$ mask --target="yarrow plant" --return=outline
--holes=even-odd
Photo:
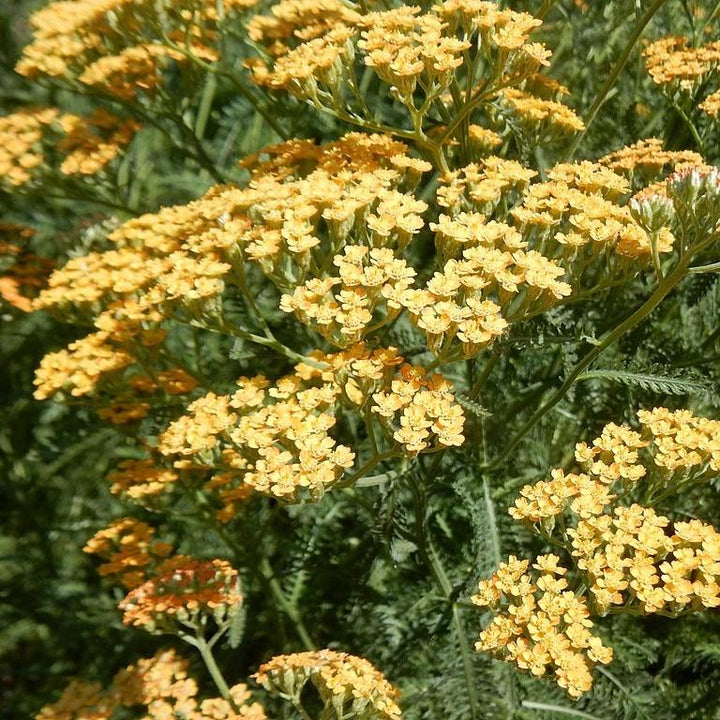
[[[374,720],[532,717],[544,712],[590,717],[675,717],[681,705],[710,718],[719,678],[716,641],[708,644],[691,690],[667,690],[687,658],[667,638],[671,626],[704,638],[716,624],[720,597],[720,536],[716,527],[720,446],[717,358],[720,316],[720,172],[715,155],[719,41],[711,36],[720,5],[657,0],[638,8],[637,25],[627,31],[612,0],[606,14],[584,3],[453,0],[415,5],[321,0],[159,0],[60,0],[35,11],[15,71],[27,97],[0,116],[0,203],[9,216],[0,229],[0,304],[11,325],[49,335],[31,361],[42,429],[28,458],[39,464],[63,445],[59,416],[104,425],[90,483],[98,510],[79,523],[123,639],[80,680],[61,663],[65,691],[55,681],[32,710],[38,720],[85,718]],[[624,43],[599,81],[559,39],[567,30],[588,38],[617,30]],[[92,453],[92,438],[73,437],[70,451],[34,475],[46,479]],[[631,91],[640,95],[624,128],[607,108]],[[677,4],[684,8],[687,36],[663,34]],[[157,643],[155,656],[116,668],[148,643]],[[617,665],[643,690],[637,695],[612,673]],[[523,673],[508,673],[490,657],[512,663]],[[197,653],[197,667],[178,648]]]

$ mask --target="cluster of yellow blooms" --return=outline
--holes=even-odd
[[[254,678],[271,693],[279,693],[299,700],[304,688],[309,681],[317,691],[325,707],[320,716],[340,720],[349,717],[359,720],[398,720],[402,714],[396,702],[399,693],[369,661],[346,653],[324,649],[324,650],[277,656],[261,666]]]
[[[231,206],[252,220],[236,237],[244,258],[260,266],[266,276],[285,292],[298,289],[297,297],[285,300],[287,312],[296,310],[321,331],[324,312],[319,307],[307,315],[309,304],[302,298],[324,294],[313,290],[312,281],[328,284],[326,301],[321,304],[325,311],[335,313],[341,309],[340,298],[365,297],[366,308],[392,302],[414,274],[395,253],[401,252],[424,224],[421,215],[428,207],[412,195],[423,173],[431,169],[430,164],[409,156],[407,146],[386,136],[351,133],[334,142],[320,147],[309,141],[294,140],[266,149],[260,157],[242,163],[252,173],[248,185],[231,196]],[[347,334],[333,337],[344,344],[348,344]],[[338,285],[334,297],[329,290]],[[329,274],[336,267],[339,275]],[[304,286],[308,274],[313,278]],[[364,249],[348,248],[352,244]]]
[[[130,589],[137,587],[145,582],[147,574],[170,555],[172,548],[169,544],[154,540],[155,529],[143,522],[130,518],[122,518],[115,521],[107,528],[97,532],[86,544],[83,548],[85,552],[98,555],[106,561],[97,570],[105,577],[116,578],[121,584]]]
[[[361,343],[347,351],[331,355],[315,354],[316,359],[326,363],[332,368],[335,383],[351,406],[360,408],[369,406],[372,413],[379,418],[383,427],[406,455],[412,456],[429,449],[462,445],[463,441],[464,414],[461,407],[454,401],[451,383],[440,374],[429,374],[424,368],[406,363],[394,347],[377,349],[371,352]]]
[[[36,399],[44,399],[56,394],[69,393],[73,398],[92,394],[101,380],[110,382],[126,368],[135,362],[133,346],[151,348],[163,342],[166,332],[156,326],[161,316],[157,312],[150,314],[142,310],[133,317],[127,317],[128,313],[119,312],[115,309],[100,314],[94,321],[97,331],[70,344],[67,349],[45,355],[36,371],[35,380],[36,387],[35,395]],[[38,300],[42,301],[42,293]]]
[[[526,134],[536,138],[560,136],[582,131],[585,125],[572,109],[557,101],[545,99],[516,88],[508,88],[503,91],[501,96],[504,103],[510,108],[515,119]]]
[[[140,627],[150,632],[175,632],[179,629],[195,627],[199,615],[211,615],[220,626],[227,617],[229,612],[244,601],[239,589],[238,574],[225,560],[200,561],[184,556],[174,556],[159,565],[154,576],[131,590],[119,604],[119,609],[123,611],[123,623]]]
[[[248,489],[291,502],[309,498],[318,499],[354,462],[356,454],[347,447],[336,443],[329,433],[336,423],[336,416],[342,405],[357,409],[365,408],[381,424],[389,439],[397,443],[405,453],[411,456],[430,448],[461,445],[464,415],[461,407],[454,402],[450,383],[440,375],[430,375],[422,368],[405,363],[395,348],[369,350],[360,344],[344,352],[332,354],[312,353],[312,364],[300,363],[293,373],[273,383],[263,376],[238,379],[239,388],[232,396],[209,393],[190,404],[187,414],[173,422],[159,438],[158,451],[173,460],[175,468],[218,471],[207,487],[217,491],[225,506],[219,517],[229,520],[234,514],[234,503],[247,497]]]
[[[211,488],[220,488],[220,496],[225,505],[225,515],[232,512],[234,502],[247,496],[247,488],[288,501],[320,497],[354,461],[355,455],[348,447],[339,444],[328,434],[337,421],[331,411],[338,390],[329,385],[317,387],[304,383],[297,374],[279,379],[273,386],[265,377],[239,378],[239,388],[233,395],[221,396],[210,393],[191,403],[186,414],[171,424],[159,438],[158,449],[163,456],[175,458],[174,467],[219,469]]]
[[[34,395],[36,399],[45,399],[57,393],[67,391],[75,398],[92,392],[101,376],[121,371],[134,362],[134,358],[124,350],[113,345],[111,336],[106,331],[99,331],[70,344],[67,349],[46,355],[42,360],[35,377],[36,388]]]
[[[510,512],[515,519],[537,524],[563,514],[566,510],[583,519],[602,514],[615,497],[612,492],[617,483],[627,489],[632,488],[642,479],[644,484],[665,490],[681,483],[686,484],[702,480],[720,469],[720,449],[716,440],[720,435],[720,422],[695,416],[688,410],[670,411],[664,408],[656,408],[651,411],[642,410],[638,412],[641,432],[634,431],[627,426],[609,423],[592,445],[577,443],[574,457],[584,472],[567,474],[561,469],[553,470],[552,479],[523,487],[521,495]]]
[[[483,630],[475,647],[479,651],[490,652],[537,676],[544,676],[549,670],[553,672],[558,683],[573,697],[578,697],[592,687],[591,669],[595,663],[608,664],[612,659],[612,650],[603,645],[601,639],[590,631],[593,626],[585,599],[568,590],[568,583],[564,576],[567,570],[558,564],[559,558],[554,554],[538,556],[532,567],[536,572],[528,572],[529,561],[510,556],[506,563],[502,563],[492,577],[479,583],[479,593],[472,598],[474,605],[491,607],[496,613],[488,627]]]
[[[714,41],[698,47],[691,47],[689,38],[682,36],[667,36],[649,45],[644,52],[646,63],[646,67],[654,82],[670,92],[678,90],[690,92],[703,87],[710,78],[717,78],[717,72],[720,65],[720,41]],[[714,119],[720,112],[720,91],[715,91],[707,96],[698,106]]]
[[[305,0],[283,0],[271,7],[271,15],[256,15],[249,24],[249,36],[264,50],[264,57],[248,61],[256,83],[277,90],[283,90],[321,107],[343,113],[346,106],[357,106],[360,113],[368,116],[356,74],[356,57],[390,88],[390,95],[409,110],[415,124],[434,106],[438,109],[445,103],[447,90],[454,80],[463,78],[468,96],[481,95],[489,100],[498,96],[501,87],[521,84],[532,77],[540,67],[549,65],[550,53],[542,44],[528,41],[531,34],[542,22],[526,13],[499,9],[495,3],[481,0],[446,0],[424,14],[419,7],[405,6],[383,11],[360,14],[336,0],[310,3]],[[569,131],[582,129],[582,124],[572,111],[559,103],[519,91],[519,95],[506,95],[506,100],[523,120]],[[476,87],[476,69],[483,65],[491,82]],[[459,101],[456,110],[460,110],[459,92],[450,101]]]
[[[143,707],[145,720],[167,720],[178,718],[185,720],[265,720],[266,716],[263,708],[258,702],[253,702],[246,684],[237,684],[229,690],[236,709],[224,698],[207,698],[202,700],[198,697],[199,689],[195,680],[188,675],[189,662],[176,654],[174,650],[160,650],[151,658],[144,658],[118,672],[108,687],[104,688],[98,683],[72,681],[56,702],[46,706],[35,716],[35,720],[75,720],[79,718],[98,720],[115,720],[120,717],[127,717],[128,710]]]
[[[524,575],[529,563],[512,558],[489,580],[481,581],[479,595],[472,599],[478,604],[496,606],[503,595],[509,603],[482,634],[478,649],[493,651],[538,675],[543,675],[555,652],[541,642],[547,629],[556,634],[560,617],[568,622],[564,609],[552,619],[547,606],[557,602],[580,604],[585,626],[590,627],[587,603],[594,614],[640,610],[669,616],[720,606],[720,532],[699,520],[672,522],[649,506],[620,504],[620,499],[641,487],[649,499],[678,492],[712,476],[720,470],[720,422],[695,416],[689,411],[657,408],[638,412],[640,432],[625,425],[608,424],[592,444],[577,443],[574,457],[583,472],[570,474],[561,469],[552,470],[552,479],[524,486],[509,514],[515,519],[532,525],[546,538],[560,528],[559,544],[564,545],[590,593],[588,600],[574,596],[565,580],[551,578],[567,574],[556,556],[541,556],[534,567],[543,573],[543,584]],[[578,674],[572,682],[555,671],[561,685],[576,697],[592,685],[588,662],[576,660]],[[611,655],[585,632],[581,632],[584,644],[571,644],[575,652],[585,647],[592,662],[609,662]],[[556,595],[544,601],[550,587]],[[533,595],[539,589],[544,594],[540,600]],[[567,638],[555,647],[565,647]]]
[[[667,517],[658,514],[650,507],[635,505],[615,507],[612,515],[604,514],[579,520],[575,528],[568,529],[568,535],[572,540],[572,553],[579,569],[586,573],[597,613],[603,614],[611,610],[613,606],[640,607],[644,613],[660,613],[671,616],[684,612],[720,606],[720,534],[713,527],[698,520],[672,523]]]
[[[0,181],[16,188],[28,184],[41,173],[47,173],[52,155],[59,152],[63,159],[59,166],[60,173],[69,176],[93,175],[104,169],[132,139],[139,126],[135,121],[121,119],[100,108],[88,117],[59,112],[56,108],[30,108],[0,117]]]
[[[134,100],[139,94],[154,95],[162,85],[162,74],[168,60],[185,64],[184,75],[192,75],[192,59],[208,62],[217,61],[218,55],[214,47],[218,32],[218,14],[216,5],[195,0],[183,3],[182,7],[159,6],[151,2],[128,2],[124,0],[60,0],[32,14],[33,42],[26,47],[16,69],[21,74],[29,78],[48,76],[56,80],[76,81],[124,101]],[[224,12],[242,11],[253,5],[256,0],[224,0]]]

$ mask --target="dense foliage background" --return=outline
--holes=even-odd
[[[242,577],[248,610],[242,643],[217,646],[217,659],[227,677],[242,682],[272,655],[305,649],[291,621],[300,614],[314,643],[366,657],[399,689],[406,718],[594,718],[720,718],[720,618],[715,610],[674,618],[653,615],[604,617],[597,626],[616,652],[613,664],[596,668],[593,692],[574,702],[556,685],[520,674],[513,666],[469,650],[488,617],[469,602],[480,578],[488,577],[509,553],[528,558],[544,544],[506,514],[521,486],[547,477],[551,469],[569,464],[575,442],[593,439],[607,422],[632,422],[639,408],[688,408],[708,418],[720,418],[720,284],[715,273],[689,276],[642,322],[604,352],[501,462],[480,473],[478,467],[497,457],[597,340],[648,295],[648,277],[642,275],[585,303],[564,305],[517,325],[492,346],[493,372],[478,399],[458,392],[467,420],[465,448],[382,465],[364,486],[329,492],[317,503],[294,505],[259,501],[229,533],[245,539],[238,562],[268,557],[291,611],[285,613],[268,600],[269,578]],[[227,540],[214,525],[184,511],[162,516],[111,494],[106,476],[121,460],[139,456],[138,437],[128,426],[103,424],[94,409],[79,402],[34,401],[33,377],[42,357],[92,330],[43,312],[26,312],[0,298],[0,481],[3,495],[0,543],[0,706],[7,717],[30,717],[55,699],[73,676],[108,683],[118,669],[165,646],[183,647],[181,640],[125,627],[116,608],[125,591],[98,576],[96,559],[81,550],[90,536],[125,514],[161,526],[180,551],[206,558],[228,556]],[[189,87],[169,87],[182,95],[177,118],[158,116],[134,138],[102,191],[89,178],[24,191],[0,185],[2,228],[16,223],[35,230],[23,251],[42,260],[46,273],[70,259],[107,248],[106,233],[125,219],[198,198],[217,181],[247,181],[238,160],[281,138],[273,125],[288,136],[329,142],[355,128],[287,95],[278,95],[207,73]],[[534,36],[554,52],[548,74],[571,90],[567,100],[588,129],[553,143],[537,142],[531,151],[508,142],[504,153],[544,172],[573,151],[575,159],[595,159],[646,137],[662,138],[667,149],[697,151],[708,165],[720,164],[720,125],[696,107],[709,88],[695,87],[695,97],[667,97],[649,78],[641,52],[647,40],[684,33],[697,45],[716,40],[719,19],[715,2],[628,0],[591,2],[506,2],[514,10],[544,15],[544,24]],[[32,34],[26,18],[43,3],[15,0],[0,7],[0,111],[4,116],[30,105],[53,105],[72,112],[100,105],[118,110],[107,98],[75,96],[69,88],[21,77],[13,70]],[[188,363],[221,387],[258,372],[277,379],[293,364],[273,349],[197,329],[177,342]],[[720,483],[716,477],[691,493],[669,497],[657,512],[715,523],[720,515]],[[288,316],[280,316],[267,295],[257,300],[278,338],[307,352],[309,332]],[[451,586],[447,597],[439,591],[417,539],[428,533]],[[399,323],[389,336],[409,357],[420,336]],[[293,709],[264,697],[270,717],[291,717]],[[200,660],[193,660],[193,674],[210,694],[213,686]],[[249,53],[241,39],[227,36],[240,60]],[[0,272],[10,270],[16,258],[0,255]],[[458,362],[446,374],[454,380],[467,370]],[[179,414],[171,406],[152,432]],[[423,273],[421,253],[414,266]],[[262,2],[252,12],[268,11]]]

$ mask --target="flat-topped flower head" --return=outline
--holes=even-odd
[[[276,656],[261,665],[254,678],[272,694],[284,694],[299,695],[305,685],[309,683],[316,689],[329,717],[345,717],[349,715],[362,720],[398,720],[402,714],[396,700],[400,694],[368,660],[345,653],[325,649],[323,650]]]

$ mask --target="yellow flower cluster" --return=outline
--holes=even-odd
[[[340,277],[312,278],[296,288],[292,295],[286,294],[281,299],[280,308],[286,312],[293,312],[300,321],[316,329],[326,338],[341,347],[360,340],[372,331],[372,321],[378,326],[394,319],[402,309],[401,300],[404,292],[412,283],[415,272],[403,259],[397,258],[390,248],[370,248],[360,245],[346,246],[342,255],[336,255],[333,261]],[[383,306],[384,314],[378,319],[377,313],[379,306]],[[405,199],[402,193],[395,193]],[[382,199],[379,208],[384,204]]]
[[[501,96],[503,103],[510,111],[513,122],[517,122],[525,134],[531,137],[548,138],[562,137],[572,133],[581,132],[584,128],[584,124],[572,109],[557,101],[542,98],[517,88],[508,88],[503,91]]]
[[[148,312],[146,307],[137,309],[122,307],[109,310],[99,315],[94,322],[97,331],[70,344],[67,349],[47,354],[42,360],[35,374],[35,398],[44,399],[56,394],[69,394],[75,398],[92,394],[99,389],[99,384],[119,381],[121,372],[135,362],[135,348],[149,348],[163,342],[166,332],[156,326],[161,318],[158,312]]]
[[[568,589],[568,582],[563,576],[568,571],[560,565],[558,555],[539,555],[533,565],[534,572],[528,572],[529,561],[510,556],[507,562],[501,563],[493,576],[480,582],[478,594],[472,597],[472,602],[480,607],[488,606],[495,611],[494,619],[482,632],[475,646],[478,651],[490,652],[502,659],[515,663],[519,668],[539,677],[553,671],[556,681],[573,697],[578,697],[592,688],[592,666],[611,662],[613,654],[591,630],[593,626],[585,599]]]
[[[672,488],[674,484],[701,481],[720,469],[720,448],[717,440],[720,435],[720,422],[696,416],[686,409],[672,412],[664,408],[656,408],[651,411],[641,410],[638,414],[641,431],[637,432],[625,425],[608,424],[592,444],[577,443],[574,458],[585,472],[567,474],[561,469],[553,470],[551,480],[524,486],[510,514],[516,519],[533,523],[542,522],[568,511],[583,519],[602,514],[615,497],[611,492],[619,484],[626,489],[634,487],[640,480],[652,487]]]
[[[260,666],[259,671],[253,677],[271,693],[278,693],[299,700],[304,687],[310,681],[315,688],[325,706],[321,717],[342,719],[349,716],[361,720],[398,720],[402,714],[396,700],[399,693],[368,660],[345,653],[324,649],[324,650],[277,656]]]
[[[323,36],[342,25],[349,26],[357,22],[360,15],[352,9],[338,0],[282,0],[270,6],[270,15],[254,15],[248,23],[248,36],[253,42],[262,47],[267,54],[274,58],[286,55],[300,44]]]
[[[704,101],[700,103],[699,107],[709,115],[714,118],[717,118],[720,113],[720,91],[717,91],[707,96]]]
[[[217,35],[218,14],[214,4],[191,0],[180,7],[167,6],[161,9],[152,2],[128,2],[124,0],[59,0],[32,14],[30,21],[33,28],[33,42],[25,48],[16,70],[30,79],[45,75],[57,80],[78,81],[119,99],[134,100],[139,93],[153,95],[161,87],[163,70],[168,60],[185,65],[185,74],[191,74],[193,66],[189,59],[193,57],[201,61],[214,62],[219,57],[213,46]],[[224,13],[244,10],[253,5],[256,0],[225,0]]]
[[[693,165],[703,165],[703,157],[692,151],[672,151],[664,149],[664,142],[657,138],[648,138],[610,153],[599,159],[599,163],[617,172],[632,173],[640,171],[649,175],[658,174],[667,168],[674,170]]]
[[[537,174],[534,170],[524,167],[521,163],[496,156],[492,156],[477,163],[472,163],[443,177],[437,191],[436,199],[439,206],[448,210],[453,215],[463,211],[475,211],[490,216],[498,207],[503,200],[509,204],[513,204]]]
[[[635,505],[615,507],[613,515],[603,514],[579,520],[576,527],[568,530],[577,567],[586,572],[597,613],[607,613],[613,606],[640,607],[643,612],[674,615],[684,611],[720,607],[720,534],[713,527],[698,520],[672,523],[667,517],[657,514],[652,508]]]
[[[238,390],[232,395],[207,394],[189,405],[186,414],[174,421],[159,437],[159,454],[171,459],[176,469],[210,470],[216,473],[206,487],[218,491],[224,506],[218,517],[225,520],[233,518],[235,503],[245,500],[251,490],[291,502],[320,498],[354,463],[355,453],[329,435],[343,406],[356,410],[365,410],[382,426],[388,441],[410,456],[429,449],[462,445],[464,418],[462,408],[454,402],[451,384],[439,374],[429,375],[423,368],[406,364],[395,348],[369,350],[361,343],[343,352],[331,354],[313,352],[310,363],[299,363],[294,372],[272,383],[262,375],[237,380]]]
[[[542,23],[528,14],[498,9],[496,3],[471,0],[448,0],[424,14],[419,7],[405,6],[383,11],[360,14],[334,0],[312,3],[302,0],[283,0],[271,8],[272,16],[257,15],[250,22],[248,35],[264,49],[265,57],[251,60],[248,64],[257,83],[275,89],[282,89],[316,104],[334,106],[345,91],[352,91],[351,103],[359,99],[355,65],[356,55],[391,89],[391,94],[415,114],[416,91],[421,89],[425,96],[422,112],[447,89],[470,52],[480,53],[493,68],[493,76],[498,80],[512,76],[518,82],[548,63],[549,52],[541,44],[528,42],[530,34]]]
[[[405,454],[412,456],[420,452],[437,447],[460,446],[463,442],[464,415],[461,407],[454,402],[451,383],[439,374],[428,374],[424,368],[406,363],[395,347],[379,348],[371,351],[361,343],[345,351],[329,355],[314,352],[313,359],[328,366],[330,371],[320,373],[323,379],[333,384],[342,400],[351,407],[359,409],[366,407],[379,419],[388,436],[398,443]],[[316,375],[318,371],[310,366],[301,364],[298,368],[298,373]]]
[[[123,612],[123,623],[144,628],[150,632],[172,632],[178,627],[193,627],[199,615],[211,615],[219,625],[223,622],[232,608],[242,603],[243,597],[239,590],[238,573],[224,560],[201,561],[181,556],[169,558],[157,568],[156,575],[130,591],[118,606]]]
[[[127,588],[137,587],[145,581],[148,570],[164,560],[172,551],[172,547],[166,543],[154,540],[155,529],[143,522],[130,518],[122,518],[115,521],[107,528],[97,532],[86,544],[83,550],[88,553],[98,555],[106,561],[98,569],[101,575],[116,579]]]
[[[31,180],[33,169],[43,164],[44,156],[40,148],[45,128],[56,120],[59,111],[52,108],[39,108],[14,113],[0,118],[0,176],[3,182],[15,187],[23,185]]]
[[[675,238],[664,224],[649,231],[635,219],[628,205],[620,204],[620,198],[629,192],[629,182],[611,169],[595,163],[582,162],[573,164],[560,164],[549,171],[547,181],[530,185],[522,201],[510,213],[523,237],[532,237],[535,247],[567,268],[572,286],[578,289],[583,287],[590,288],[616,277],[635,273],[652,262],[653,248],[659,254],[672,252]]]
[[[258,263],[267,276],[281,289],[290,290],[303,283],[310,272],[315,279],[322,280],[336,258],[339,264],[344,247],[351,244],[402,251],[424,224],[420,215],[428,206],[415,199],[412,193],[423,173],[431,169],[431,164],[409,157],[407,146],[386,136],[349,133],[336,142],[319,147],[312,142],[296,140],[266,149],[261,156],[244,163],[251,173],[251,178],[246,188],[235,192],[230,199],[236,211],[244,212],[251,222],[244,232],[237,233],[243,254],[249,261]]]
[[[101,379],[106,379],[108,375],[119,372],[134,362],[134,358],[124,350],[115,346],[110,335],[104,331],[98,331],[70,344],[67,349],[47,354],[42,360],[36,372],[34,381],[37,386],[33,396],[40,401],[58,393],[70,393],[74,398],[92,393]]]
[[[169,60],[180,63],[187,59],[183,53],[158,43],[146,43],[123,49],[115,55],[101,57],[89,65],[78,77],[79,81],[95,89],[103,91],[121,100],[131,101],[141,92],[147,94],[155,94],[163,84],[163,75]],[[215,51],[201,45],[194,45],[192,49],[193,56],[212,63],[218,59]]]
[[[186,673],[190,662],[178,656],[174,650],[160,650],[151,658],[144,658],[116,673],[110,685],[104,689],[100,683],[91,683],[74,680],[65,689],[57,701],[42,708],[34,720],[76,720],[80,718],[96,720],[110,720],[142,705],[145,720],[165,720],[181,717],[185,720],[265,720],[266,716],[261,704],[252,701],[250,692],[245,684],[236,685],[230,689],[237,713],[225,699],[217,698],[198,699],[198,683]]]
[[[0,117],[0,181],[14,187],[26,185],[42,172],[47,173],[48,158],[45,153],[50,149],[64,156],[58,170],[63,174],[70,176],[94,175],[104,169],[132,139],[139,126],[136,122],[118,118],[103,110],[98,110],[88,117],[62,113],[54,108],[31,108]]]
[[[509,513],[515,519],[533,525],[547,539],[557,527],[561,530],[556,544],[564,545],[589,592],[588,605],[593,614],[629,611],[670,615],[720,606],[720,532],[699,520],[673,523],[649,506],[619,503],[639,487],[650,502],[715,475],[720,467],[720,422],[695,416],[689,411],[659,408],[639,412],[639,432],[626,425],[608,424],[591,444],[577,443],[574,457],[583,472],[570,474],[559,468],[552,471],[552,479],[524,486]],[[586,629],[592,626],[585,598],[577,598],[569,589],[557,556],[540,556],[533,567],[542,573],[539,581],[525,574],[529,563],[512,558],[489,580],[482,581],[474,603],[501,609],[478,642],[478,650],[489,650],[540,676],[552,661],[557,665],[552,648],[543,642],[545,631],[557,632],[560,620],[570,624],[565,603],[582,608],[579,617]],[[590,689],[592,682],[588,661],[608,663],[613,654],[586,630],[561,628],[566,636],[557,647],[588,651],[588,658],[575,658],[573,679],[555,669],[558,681],[574,697]],[[577,636],[583,644],[574,644]]]
[[[212,487],[220,487],[220,498],[226,504],[221,518],[232,518],[234,503],[248,496],[237,485],[290,502],[308,498],[318,499],[354,461],[354,453],[346,446],[337,444],[329,433],[337,421],[332,412],[338,390],[329,383],[316,387],[306,383],[296,374],[279,379],[273,386],[262,376],[238,379],[239,388],[233,395],[219,396],[211,393],[191,403],[186,414],[171,424],[159,439],[158,449],[163,456],[175,458],[175,466],[181,468],[195,466],[221,470]]]
[[[372,69],[383,82],[397,89],[405,104],[413,104],[412,95],[419,83],[428,95],[436,95],[443,91],[455,76],[455,70],[464,63],[463,54],[472,47],[470,41],[458,39],[451,33],[445,33],[449,25],[436,13],[420,14],[420,7],[402,6],[391,10],[369,13],[360,19],[361,37],[356,46],[362,51],[364,64]]]
[[[420,214],[428,207],[398,185],[411,190],[430,165],[407,156],[407,147],[386,137],[352,134],[322,148],[308,141],[296,141],[266,149],[264,157],[246,162],[252,176],[247,188],[215,187],[198,201],[129,220],[108,235],[118,249],[72,259],[50,279],[50,286],[36,302],[36,309],[67,309],[69,304],[94,312],[113,300],[123,312],[158,309],[166,316],[178,307],[193,313],[213,309],[209,303],[221,294],[234,269],[245,260],[256,263],[281,290],[296,290],[285,298],[282,306],[343,346],[363,336],[371,322],[387,322],[399,312],[399,296],[409,285],[415,273],[396,253],[401,251],[424,224]],[[336,268],[338,276],[325,275]],[[329,286],[339,285],[334,295]]]
[[[716,70],[720,61],[720,42],[716,41],[696,48],[690,46],[690,40],[683,36],[667,36],[650,44],[643,53],[647,70],[655,83],[671,90],[678,89],[688,91],[697,87],[710,74]]]

